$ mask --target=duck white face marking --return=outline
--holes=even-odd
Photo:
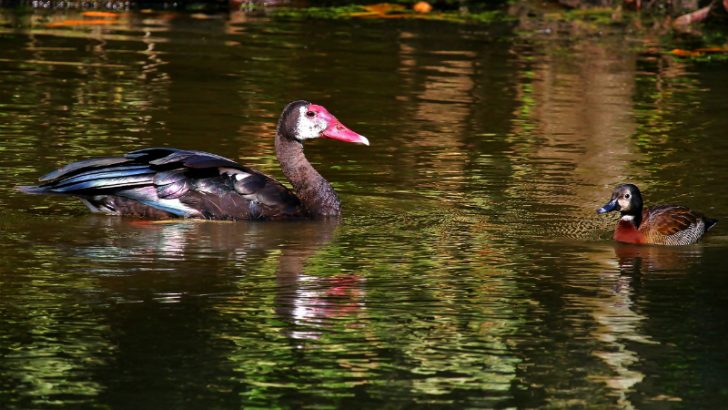
[[[632,221],[634,220],[634,216],[632,215],[623,215],[620,219],[623,221]]]
[[[621,211],[629,211],[631,208],[630,196],[632,196],[628,193],[626,193],[619,196],[618,203]]]
[[[299,107],[299,113],[295,133],[297,139],[302,140],[319,138],[328,125],[327,122],[314,112],[313,111],[309,111],[307,106]]]

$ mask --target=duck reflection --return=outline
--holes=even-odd
[[[603,266],[610,266],[599,275],[601,286],[596,287],[597,294],[585,299],[590,307],[595,326],[591,331],[591,335],[600,345],[591,353],[609,367],[610,371],[593,377],[603,382],[617,398],[619,408],[633,408],[634,404],[630,402],[630,394],[635,386],[644,380],[645,375],[636,365],[640,360],[640,351],[634,347],[635,343],[647,345],[655,343],[645,331],[644,325],[648,317],[635,310],[634,293],[634,277],[623,274],[621,269],[614,269],[614,259],[610,247],[600,247],[594,253],[595,259],[600,261]]]
[[[592,353],[612,369],[612,375],[602,377],[603,382],[618,396],[620,406],[628,408],[635,406],[629,401],[634,386],[643,381],[645,376],[638,364],[642,360],[638,346],[660,344],[646,330],[649,316],[644,314],[644,309],[638,309],[636,305],[649,277],[655,275],[675,273],[688,271],[689,267],[699,262],[702,256],[702,246],[651,246],[614,243],[613,255],[609,248],[600,248],[600,259],[604,262],[617,267],[608,269],[601,275],[601,280],[607,285],[600,289],[597,297],[590,299],[594,319],[597,325],[592,332],[593,337],[604,344],[602,349],[597,349]]]
[[[690,266],[698,261],[702,257],[703,249],[702,245],[688,246],[648,246],[617,243],[614,249],[620,271],[624,274],[641,274],[651,272],[680,271],[684,271]]]

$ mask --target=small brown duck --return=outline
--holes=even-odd
[[[619,211],[621,215],[614,233],[614,240],[621,242],[639,244],[680,245],[694,244],[702,238],[704,234],[716,224],[717,220],[708,218],[701,213],[682,206],[674,205],[659,205],[643,209],[643,200],[638,187],[632,184],[622,184],[615,188],[609,202],[597,210],[598,215],[613,211]]]

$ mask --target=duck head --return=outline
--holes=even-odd
[[[278,125],[278,132],[283,136],[297,141],[303,143],[304,141],[319,138],[324,138],[366,145],[370,145],[367,138],[351,130],[345,126],[324,107],[319,105],[313,104],[307,101],[300,100],[289,103],[284,109]]]
[[[616,187],[613,192],[609,202],[597,210],[597,214],[601,214],[613,211],[620,211],[623,217],[626,215],[641,215],[643,204],[641,194],[637,186],[630,184],[623,184]]]

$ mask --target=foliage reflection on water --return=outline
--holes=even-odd
[[[668,57],[634,52],[634,44],[653,41],[611,33],[596,37],[544,32],[528,25],[509,32],[503,28],[420,22],[273,22],[236,15],[200,20],[172,13],[130,14],[105,26],[47,27],[74,14],[5,14],[0,21],[0,149],[9,162],[0,178],[0,291],[0,402],[15,408],[90,405],[121,407],[142,402],[151,407],[389,406],[424,405],[551,407],[711,406],[725,400],[725,286],[721,277],[725,240],[719,233],[700,246],[676,249],[618,246],[609,242],[611,221],[592,215],[616,182],[637,181],[652,202],[679,201],[720,217],[728,208],[727,198],[713,186],[722,179],[727,143],[722,136],[727,95],[720,70],[704,69]],[[88,216],[76,201],[24,196],[11,189],[67,161],[155,145],[202,149],[235,158],[280,178],[271,143],[276,118],[284,102],[303,97],[326,105],[348,125],[372,138],[366,151],[323,141],[307,146],[307,154],[342,195],[346,214],[341,224],[154,223]]]

